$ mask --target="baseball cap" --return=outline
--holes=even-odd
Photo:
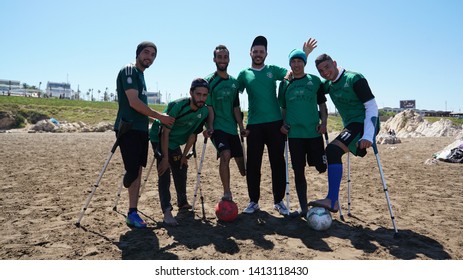
[[[192,92],[195,88],[200,87],[204,87],[208,89],[209,91],[209,83],[205,80],[202,78],[197,78],[192,81],[190,89]]]
[[[252,44],[251,48],[255,46],[264,46],[266,50],[267,48],[267,39],[263,36],[257,36],[254,40]]]

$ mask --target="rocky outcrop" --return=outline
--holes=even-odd
[[[67,133],[78,132],[104,132],[109,130],[113,130],[113,124],[106,122],[101,122],[95,125],[88,125],[81,121],[72,123],[64,122],[58,122],[49,119],[45,120],[42,120],[38,122],[29,129],[29,133],[40,132]]]

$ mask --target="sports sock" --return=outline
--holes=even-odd
[[[129,208],[128,215],[129,215],[133,212],[137,212],[137,208]]]
[[[331,199],[331,207],[334,208],[335,202],[338,201],[338,200],[340,185],[342,177],[343,167],[342,163],[340,164],[329,164],[328,167],[328,189],[329,187],[327,198]]]

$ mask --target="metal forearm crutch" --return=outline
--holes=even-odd
[[[146,184],[150,174],[155,161],[155,157],[154,157],[151,163],[142,185],[140,188],[139,193],[139,197],[141,197],[142,191]],[[123,176],[121,182],[120,184],[116,195],[116,199],[114,204],[113,209],[115,212],[117,209],[118,201],[120,200],[120,196],[122,191],[123,182]],[[124,172],[124,176],[123,174],[124,177],[125,173]]]
[[[383,191],[384,191],[388,206],[388,208],[393,226],[394,230],[394,237],[398,237],[398,230],[395,222],[395,218],[393,213],[392,206],[390,200],[386,183],[381,163],[380,164],[380,159],[377,147],[375,136],[373,138],[373,143],[372,145],[380,173],[381,179],[383,186]],[[375,126],[376,128],[377,118],[378,117],[372,117],[371,120]]]
[[[87,198],[83,207],[75,224],[78,227],[80,227],[80,223],[91,200],[94,194],[109,163],[117,148],[118,147],[121,136],[131,129],[131,123],[127,122],[121,120],[120,124],[119,129],[118,135],[114,144],[105,163],[104,164],[102,169],[95,183],[92,188],[91,192]]]
[[[195,159],[195,164],[197,172],[197,177],[196,184],[194,192],[194,196],[192,206],[192,211],[194,211],[197,197],[197,192],[199,187],[200,194],[200,198],[202,206],[202,212],[204,221],[206,219],[205,212],[204,204],[204,200],[201,187],[200,184],[200,177],[204,158],[207,144],[207,139],[209,139],[205,137],[204,140],[201,157],[199,167],[198,169],[197,158],[197,156],[195,146],[194,144],[193,148],[194,150],[193,155]]]
[[[116,199],[113,207],[113,211],[117,211],[117,205],[121,195],[123,184],[123,179],[125,175],[125,173],[124,173],[121,179],[121,182],[120,182],[116,196]]]
[[[285,155],[286,173],[286,188],[285,192],[286,198],[286,206],[289,211],[290,209],[290,195],[289,176],[289,169],[288,164],[289,166],[288,147],[288,137],[286,137],[285,142]]]
[[[347,155],[347,184],[348,190],[347,188],[348,200],[348,216],[351,216],[351,186],[350,169],[350,152],[348,152]]]
[[[241,135],[240,134],[241,143],[243,154],[244,167],[245,171],[247,170],[246,153],[245,146],[244,137]]]

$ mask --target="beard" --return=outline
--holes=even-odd
[[[261,57],[256,57],[254,58],[253,56],[252,60],[253,64],[257,65],[259,66],[264,64],[265,60],[265,58]],[[260,59],[260,63],[259,61]]]
[[[192,97],[192,101],[194,105],[198,108],[200,108],[204,106],[205,102],[201,101],[198,101],[193,98]]]
[[[140,61],[140,63],[145,69],[150,67],[152,64],[153,63],[147,60],[143,60],[145,61]]]
[[[226,72],[228,67],[228,64],[224,65],[226,66],[221,66],[220,64],[216,63],[216,67],[218,71],[222,71]]]

